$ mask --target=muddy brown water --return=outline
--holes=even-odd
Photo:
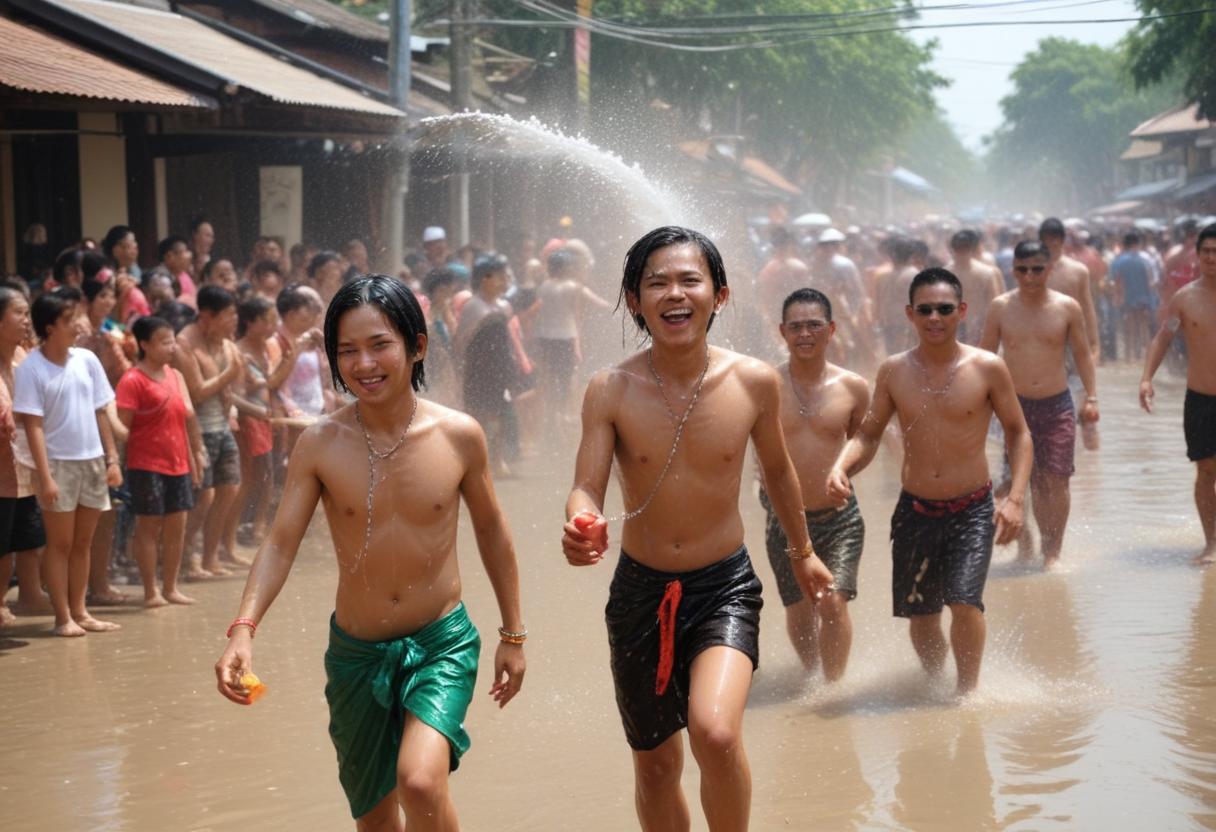
[[[1134,368],[1102,370],[1102,450],[1079,453],[1063,571],[1048,576],[1015,566],[1012,550],[997,551],[987,590],[989,642],[979,694],[961,707],[920,673],[902,623],[890,617],[888,521],[899,488],[894,460],[884,454],[856,483],[868,531],[858,599],[851,607],[857,634],[848,676],[835,688],[805,680],[788,641],[776,592],[766,588],[760,659],[744,726],[754,780],[753,829],[1068,830],[1216,829],[1216,572],[1188,566],[1201,541],[1181,431],[1182,383],[1164,377],[1158,384],[1158,413],[1150,417],[1136,410]],[[25,619],[0,639],[0,824],[4,830],[328,830],[352,827],[337,780],[324,700],[322,658],[336,577],[323,520],[315,522],[284,591],[259,631],[254,662],[271,693],[252,708],[236,707],[216,693],[212,668],[240,594],[241,578],[190,586],[200,603],[192,608],[116,611],[124,630],[65,642],[47,636],[47,619]],[[573,456],[563,448],[523,463],[519,479],[498,484],[520,556],[529,665],[523,694],[503,712],[487,696],[494,640],[486,637],[477,696],[467,721],[474,745],[451,783],[464,829],[598,831],[635,829],[630,760],[615,711],[602,615],[612,564],[578,570],[566,566],[556,542]],[[499,617],[466,523],[460,545],[466,598],[473,620],[491,637]],[[774,582],[763,552],[763,517],[753,494],[740,500],[756,567],[767,588]],[[684,778],[697,830],[706,828],[696,809],[698,776],[690,755]]]

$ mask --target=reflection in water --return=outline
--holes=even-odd
[[[996,741],[1006,769],[999,791],[1005,801],[1003,822],[1008,824],[1052,822],[1062,828],[1074,828],[1075,818],[1066,808],[1074,802],[1067,793],[1081,781],[1076,765],[1093,739],[1092,724],[1097,709],[1091,697],[1084,695],[1092,683],[1092,659],[1082,650],[1071,592],[1066,575],[1053,574],[1009,578],[1001,583],[1002,607],[989,624],[1017,637],[1004,640],[1005,655],[1041,680],[1048,692],[1044,700],[1031,714],[1018,714],[1014,727]],[[1071,679],[1072,690],[1060,683]]]
[[[903,622],[891,618],[888,518],[898,491],[897,469],[885,455],[856,484],[869,535],[852,612],[857,637],[848,675],[834,688],[800,678],[765,558],[755,563],[768,595],[761,623],[761,661],[744,731],[754,778],[753,829],[1071,830],[1216,828],[1216,569],[1205,574],[1186,565],[1200,536],[1191,501],[1191,471],[1181,448],[1181,391],[1159,384],[1159,412],[1150,418],[1135,412],[1136,372],[1103,369],[1102,452],[1079,453],[1073,517],[1060,574],[1046,576],[1009,567],[1010,552],[999,552],[987,592],[989,643],[979,694],[961,707],[951,701],[952,672],[935,685],[919,669]],[[251,708],[234,707],[215,692],[212,668],[240,593],[240,578],[196,584],[197,606],[153,611],[117,610],[122,632],[68,643],[45,636],[46,619],[21,624],[0,647],[0,819],[4,832],[62,830],[350,829],[326,727],[321,660],[337,577],[323,520],[310,531],[287,586],[258,634],[255,666],[271,693]],[[631,765],[614,704],[602,614],[612,563],[581,571],[566,566],[556,545],[573,452],[553,442],[552,454],[523,462],[518,479],[498,485],[515,536],[528,626],[529,677],[519,698],[500,713],[487,696],[493,641],[486,638],[477,692],[467,720],[474,745],[450,781],[465,829],[610,832],[635,828]],[[497,608],[466,521],[460,531],[461,572],[471,617],[485,634],[496,626]],[[752,494],[741,505],[752,551],[762,552],[763,517]],[[699,782],[691,763],[683,780],[694,802]]]
[[[1187,810],[1198,824],[1207,829],[1216,829],[1216,640],[1212,637],[1216,624],[1216,572],[1209,570],[1204,577],[1200,597],[1192,615],[1190,632],[1176,672],[1166,684],[1172,694],[1163,698],[1164,713],[1170,727],[1167,732],[1177,745],[1171,750],[1174,764],[1167,780],[1194,805]]]
[[[941,829],[973,830],[979,832],[997,828],[993,795],[993,779],[988,766],[981,715],[967,708],[938,714],[926,737],[922,729],[905,738],[897,762],[899,780],[894,789],[894,804],[890,812],[901,827],[912,830]]]

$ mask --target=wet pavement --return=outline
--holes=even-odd
[[[997,551],[986,595],[990,638],[978,695],[962,706],[952,704],[950,678],[934,686],[920,672],[902,623],[890,616],[888,521],[899,489],[897,466],[885,452],[856,481],[868,533],[857,601],[851,607],[856,633],[848,676],[833,688],[805,678],[789,643],[763,547],[763,514],[752,493],[742,498],[747,540],[766,590],[760,658],[744,727],[754,780],[753,829],[1067,830],[1216,828],[1216,571],[1189,566],[1202,541],[1181,430],[1182,382],[1164,377],[1157,383],[1157,413],[1148,417],[1137,408],[1135,367],[1102,369],[1102,450],[1078,450],[1071,523],[1059,573],[1046,574],[1014,564],[1012,548]],[[48,619],[24,619],[0,639],[0,828],[7,830],[351,829],[328,734],[322,662],[336,577],[323,520],[316,520],[287,585],[258,633],[254,665],[271,692],[249,709],[235,706],[216,693],[213,670],[242,587],[241,577],[190,586],[200,603],[191,608],[115,610],[122,632],[66,641],[50,637]],[[569,448],[556,447],[519,465],[520,478],[498,483],[520,556],[529,667],[523,692],[504,712],[493,707],[488,694],[494,639],[486,637],[477,696],[467,721],[474,745],[451,784],[465,829],[605,831],[635,828],[630,758],[615,711],[602,612],[613,563],[577,570],[566,565],[557,542],[574,456]],[[466,521],[460,544],[466,600],[475,623],[491,637],[499,617]],[[684,778],[698,830],[697,773],[690,755]]]

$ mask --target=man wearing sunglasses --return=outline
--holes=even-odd
[[[986,633],[982,597],[994,541],[1003,545],[1015,539],[1023,523],[1023,500],[1031,468],[1032,444],[1007,365],[993,353],[958,343],[957,331],[966,311],[958,278],[946,269],[930,268],[914,276],[905,313],[917,332],[918,346],[888,358],[878,369],[872,405],[856,435],[846,444],[828,476],[827,491],[840,501],[851,495],[850,477],[872,461],[891,416],[898,415],[904,442],[901,494],[891,521],[894,615],[909,618],[911,640],[924,669],[935,676],[943,669],[948,650],[952,650],[957,670],[957,692],[964,696],[977,686]],[[1004,428],[1012,471],[1011,491],[995,508],[985,451],[989,424],[994,412]],[[950,639],[944,637],[940,617],[944,606],[951,608]]]
[[[1033,462],[1030,484],[1034,516],[1039,528],[1044,568],[1049,570],[1058,563],[1070,508],[1069,480],[1073,472],[1077,420],[1066,365],[1066,348],[1071,347],[1078,374],[1087,393],[1080,419],[1087,424],[1099,420],[1094,358],[1088,347],[1082,307],[1071,297],[1047,288],[1050,259],[1045,247],[1037,241],[1023,241],[1015,247],[1012,271],[1019,287],[993,301],[979,347],[994,352],[1002,348],[1033,443]],[[1018,538],[1019,559],[1030,560],[1033,544],[1027,526]]]

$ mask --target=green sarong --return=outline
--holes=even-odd
[[[398,755],[407,711],[446,737],[450,745],[450,770],[455,770],[471,742],[462,725],[474,690],[481,639],[461,602],[452,611],[410,636],[382,642],[362,641],[342,631],[331,615],[330,640],[324,659],[327,678],[325,694],[330,710],[329,731],[337,753],[340,780],[355,819],[367,813],[396,788]]]

